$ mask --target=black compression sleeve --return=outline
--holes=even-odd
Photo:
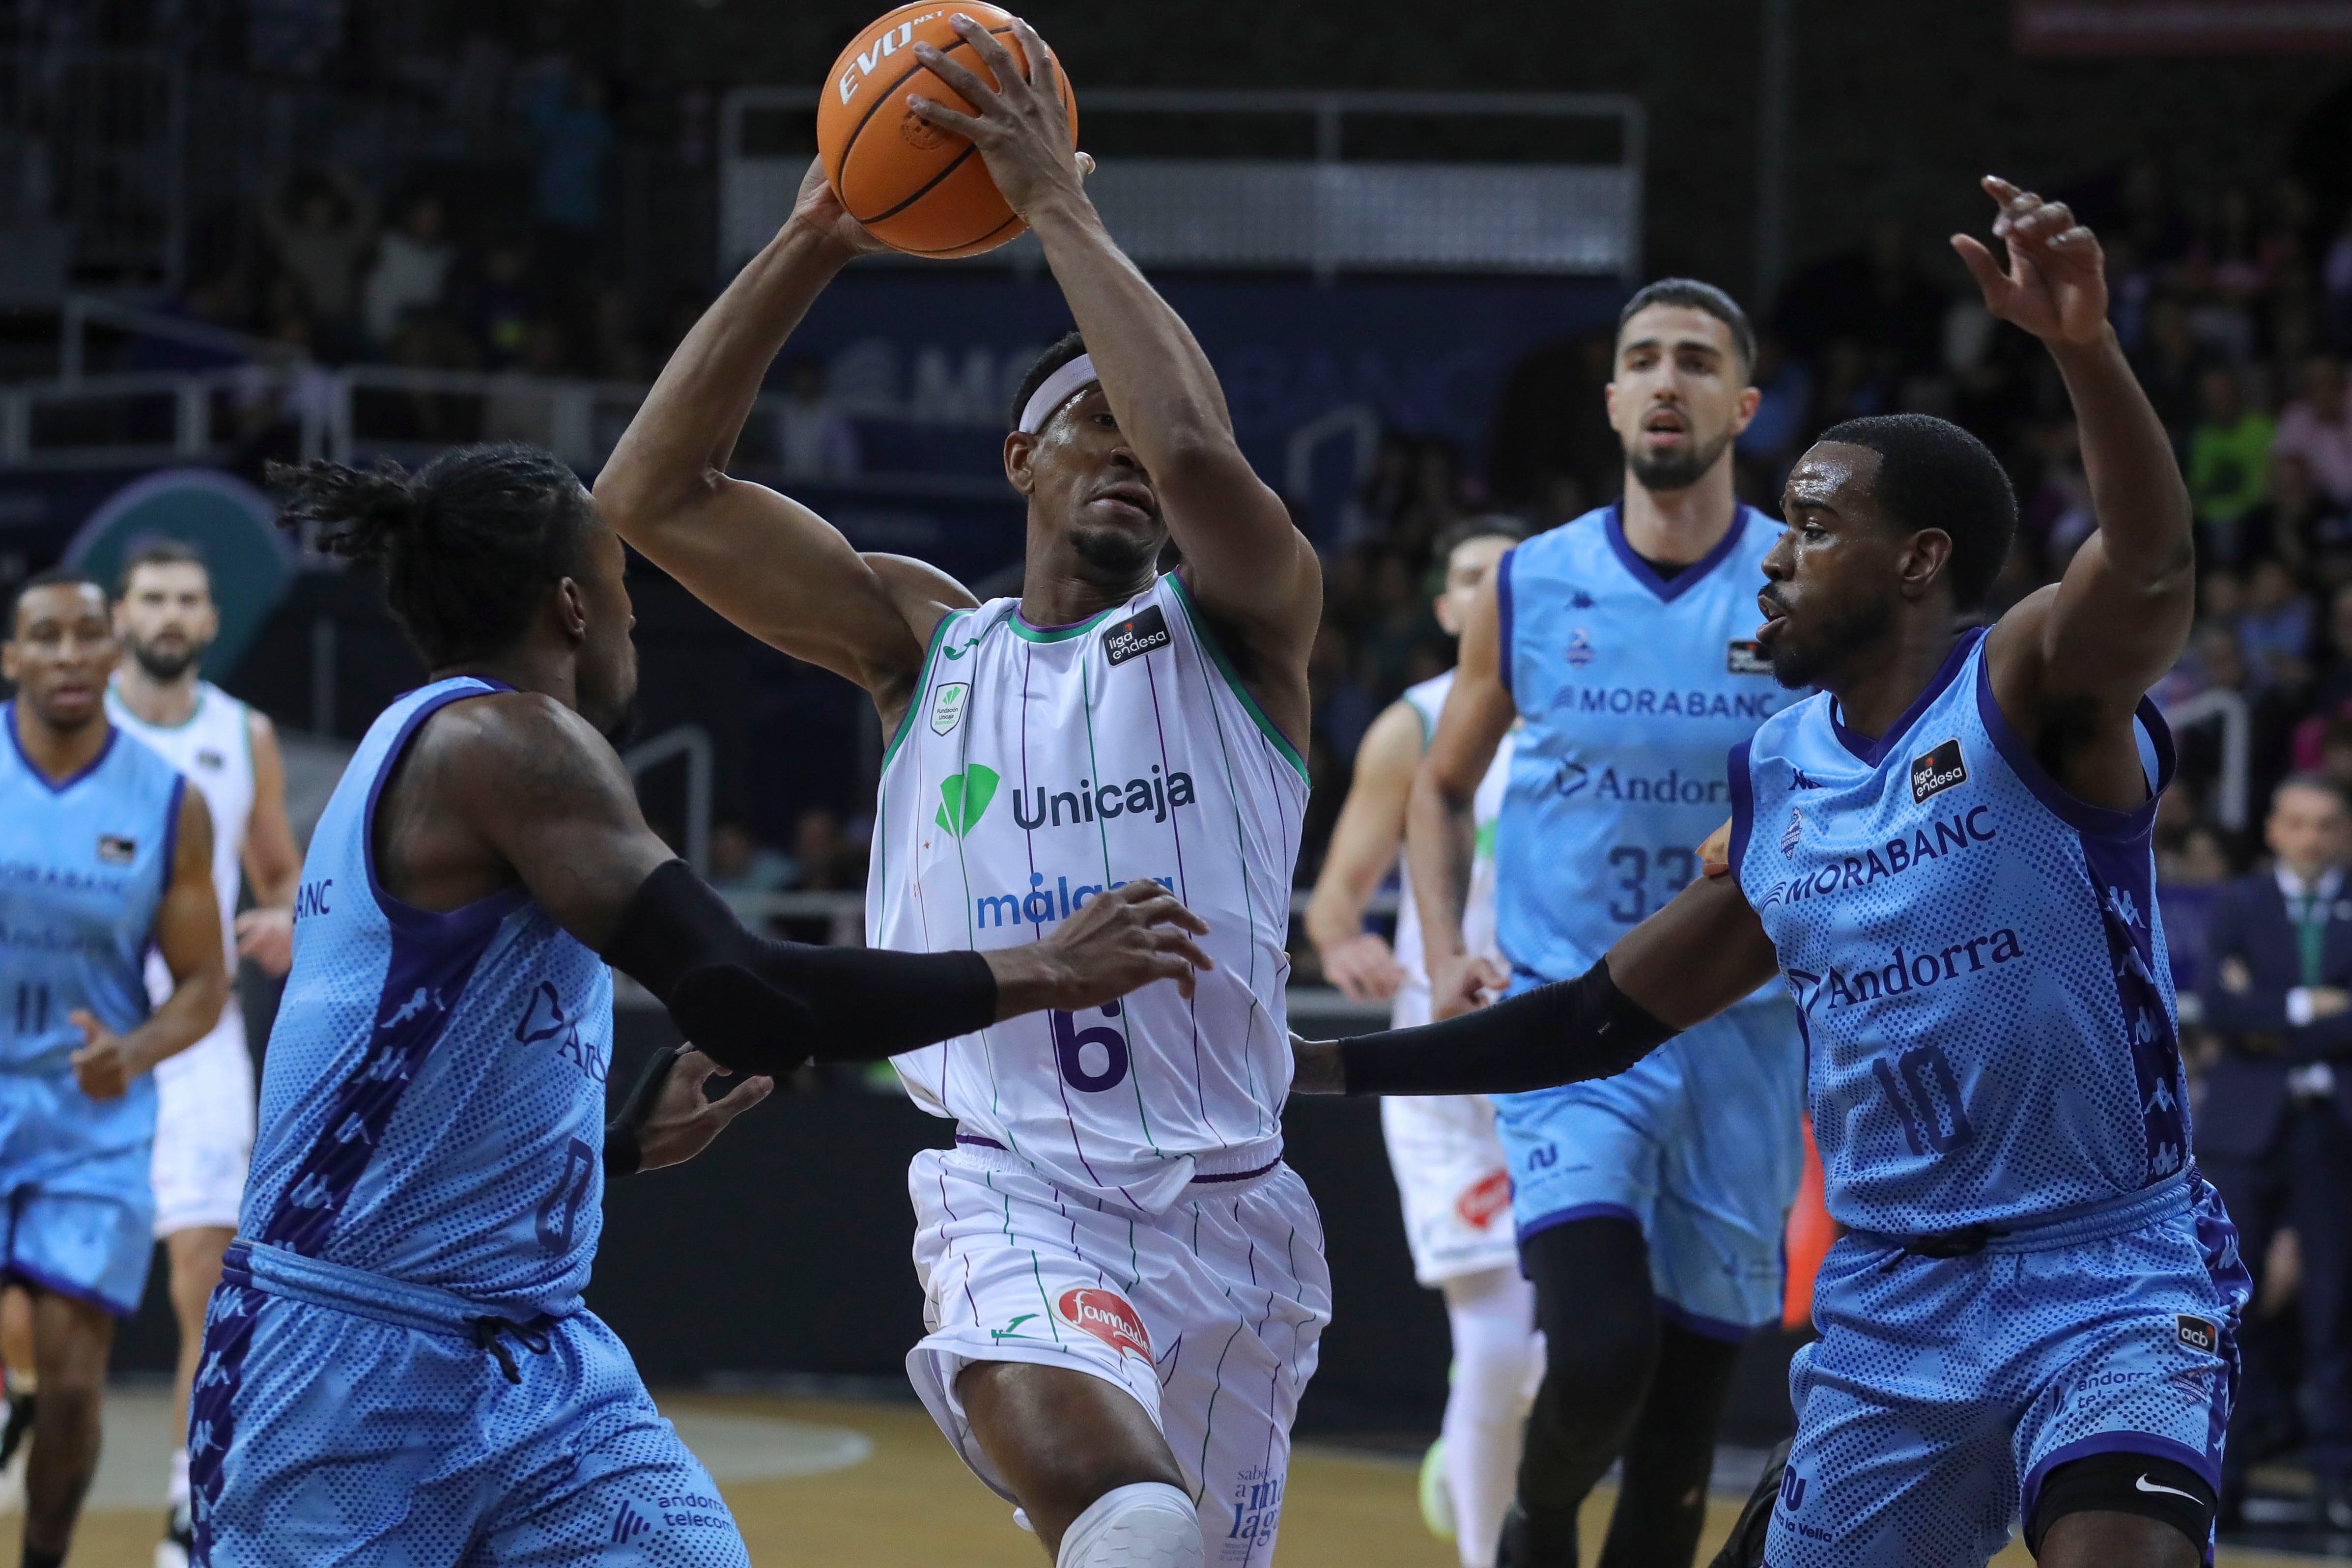
[[[730,1071],[771,1074],[789,1072],[807,1060],[876,1060],[976,1030],[994,1021],[998,998],[994,976],[981,954],[967,951],[925,954],[815,946],[763,939],[744,929],[722,899],[675,859],[656,869],[634,894],[602,956],[661,998],[686,1038]]]
[[[1576,980],[1549,984],[1441,1023],[1341,1040],[1339,1045],[1347,1094],[1440,1094],[1518,1092],[1622,1072],[1677,1031],[1620,993],[1603,960]]]

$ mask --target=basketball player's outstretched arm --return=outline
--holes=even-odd
[[[2030,596],[2005,615],[1988,643],[1988,662],[2000,710],[2063,786],[2088,801],[2121,810],[2138,807],[2148,794],[2132,731],[2132,714],[2147,690],[2179,657],[2194,614],[2194,570],[2190,502],[2168,439],[2106,319],[2107,294],[2100,244],[2066,207],[1989,176],[1983,185],[2000,208],[1994,232],[2006,245],[2006,269],[1977,239],[1957,235],[1951,241],[1979,283],[1990,311],[2042,339],[2061,371],[2075,413],[2098,530],[2076,553],[2059,583]]]
[[[1388,1001],[1403,977],[1388,943],[1364,928],[1363,915],[1373,894],[1395,866],[1404,830],[1406,803],[1423,747],[1423,719],[1412,704],[1401,700],[1391,705],[1367,730],[1358,748],[1351,784],[1334,829],[1305,917],[1306,933],[1318,948],[1326,978],[1354,1001]]]
[[[1095,898],[1043,940],[997,951],[916,954],[775,942],[751,934],[646,826],[618,754],[577,712],[543,695],[509,692],[454,705],[428,719],[394,773],[377,811],[378,856],[394,895],[429,908],[450,909],[518,880],[557,923],[660,998],[688,1038],[730,1070],[787,1071],[808,1060],[876,1060],[980,1029],[999,1019],[1049,1007],[1076,1010],[1108,1001],[1161,978],[1190,991],[1193,971],[1210,963],[1190,938],[1206,926],[1158,883],[1134,883]]]
[[[1482,992],[1501,990],[1508,980],[1487,957],[1466,952],[1461,935],[1475,848],[1475,799],[1477,789],[1517,712],[1503,678],[1498,568],[1485,578],[1465,626],[1456,673],[1434,734],[1416,769],[1407,813],[1407,854],[1422,925],[1433,1019],[1445,1019],[1477,1006]]]
[[[1628,1069],[1665,1040],[1739,1001],[1778,972],[1777,954],[1734,877],[1706,875],[1620,939],[1593,968],[1576,980],[1552,983],[1452,1019],[1340,1040],[1293,1040],[1297,1067],[1292,1088],[1303,1093],[1435,1094],[1523,1092],[1614,1074]]]
[[[135,1077],[197,1042],[219,1022],[229,995],[213,866],[213,826],[202,792],[189,787],[182,791],[170,875],[155,914],[153,939],[175,984],[173,994],[135,1028],[117,1036],[89,1011],[77,1009],[69,1018],[82,1031],[86,1043],[71,1056],[71,1066],[81,1090],[94,1100],[120,1099]]]
[[[903,558],[860,555],[837,530],[809,508],[765,486],[730,476],[725,468],[771,362],[816,297],[849,259],[876,246],[841,209],[814,162],[793,214],[768,246],[743,267],[676,350],[593,485],[600,510],[624,538],[742,630],[785,652],[850,679],[874,696],[888,728],[909,700],[931,631],[949,610],[978,602],[960,584],[926,564]]]
[[[1303,742],[1308,714],[1305,668],[1322,604],[1319,561],[1277,496],[1262,482],[1241,453],[1215,371],[1182,320],[1114,244],[1084,190],[1081,163],[1069,146],[1060,77],[1038,35],[1018,17],[1012,23],[1032,74],[985,27],[959,17],[956,29],[999,85],[922,42],[914,46],[919,57],[976,108],[970,116],[920,97],[908,99],[916,114],[975,142],[1002,196],[1037,234],[1118,424],[1150,477],[1171,535],[1183,554],[1185,580],[1208,609],[1233,624],[1257,655],[1260,697],[1278,727]]]

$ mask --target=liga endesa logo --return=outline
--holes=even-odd
[[[1065,1291],[1056,1306],[1065,1321],[1119,1351],[1135,1353],[1149,1361],[1153,1357],[1147,1333],[1132,1306],[1112,1291],[1089,1287]]]

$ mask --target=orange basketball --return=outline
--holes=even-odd
[[[975,0],[908,5],[891,10],[864,27],[835,60],[816,115],[818,147],[828,181],[847,212],[877,239],[904,253],[940,257],[968,256],[992,249],[1017,236],[1026,226],[999,194],[979,152],[969,141],[921,120],[906,104],[912,93],[969,113],[973,106],[915,58],[913,44],[926,41],[992,83],[992,73],[949,23],[959,11],[985,26],[1016,60],[1027,62],[1007,11]],[[1073,148],[1076,145],[1077,116],[1066,78],[1059,80]]]

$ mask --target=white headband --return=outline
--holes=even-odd
[[[1090,357],[1083,353],[1050,373],[1034,392],[1023,408],[1017,427],[1020,434],[1038,434],[1048,417],[1077,391],[1098,381]]]

